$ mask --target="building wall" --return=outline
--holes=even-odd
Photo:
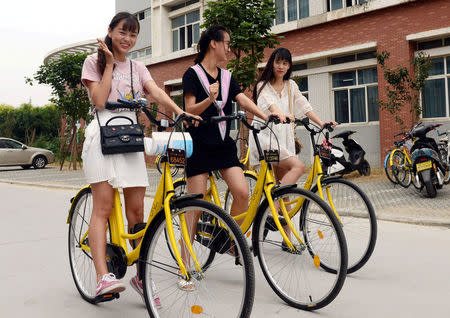
[[[372,0],[365,4],[334,11],[326,12],[326,0],[310,0],[310,17],[274,26],[272,31],[283,36],[280,45],[290,50],[295,64],[306,63],[307,69],[292,73],[297,76],[308,77],[309,92],[309,100],[320,117],[325,120],[334,120],[334,102],[332,90],[332,73],[366,67],[374,67],[378,64],[375,58],[361,61],[329,65],[329,57],[372,50],[380,52],[387,49],[391,54],[388,64],[393,67],[400,64],[408,66],[416,51],[416,41],[441,34],[450,35],[450,0]],[[171,28],[171,18],[199,8],[202,15],[205,0],[171,12],[170,7],[184,1],[170,0],[136,1],[116,0],[116,11],[124,9],[131,12],[136,12],[152,7],[150,26],[141,22],[142,29],[140,36],[139,46],[152,45],[152,55],[140,58],[148,67],[157,84],[169,93],[175,85],[180,85],[182,76],[186,69],[193,64],[196,49],[190,48],[172,53]],[[342,124],[337,128],[337,132],[350,129],[358,131],[354,138],[363,145],[367,153],[367,158],[373,167],[379,167],[385,155],[385,151],[392,147],[394,134],[398,133],[400,129],[393,116],[385,111],[380,111],[379,121],[373,122]],[[386,99],[385,89],[386,85],[381,68],[377,66],[378,76],[378,94],[380,99]],[[436,55],[443,54],[450,55],[450,47],[428,50]],[[444,122],[446,126],[442,129],[450,129],[450,117],[426,120],[432,122]],[[401,116],[410,125],[410,113],[406,108]],[[307,141],[302,156],[309,158]],[[297,129],[297,134],[305,140],[301,129]],[[267,49],[265,53],[267,59],[273,50]],[[422,32],[429,33],[422,36],[412,36]],[[151,35],[148,40],[146,31]]]
[[[302,74],[307,74],[309,83],[309,99],[320,117],[327,120],[334,119],[334,103],[331,91],[331,71],[352,69],[356,67],[377,65],[376,59],[328,66],[327,60],[329,56],[355,48],[355,53],[364,49],[372,47],[379,52],[386,50],[391,53],[389,64],[393,66],[400,64],[407,66],[409,61],[413,58],[417,42],[405,40],[408,35],[430,30],[439,29],[450,26],[450,0],[430,0],[422,1],[406,2],[402,4],[361,14],[348,15],[348,17],[301,28],[281,34],[285,37],[280,42],[280,46],[288,48],[291,52],[295,63],[308,63],[308,69],[297,73]],[[384,111],[380,111],[380,118],[379,122],[356,124],[344,124],[337,131],[349,129],[358,131],[357,139],[361,139],[368,152],[368,158],[370,163],[375,166],[380,166],[386,150],[392,147],[394,134],[398,133],[400,129],[393,116]],[[182,58],[149,65],[149,70],[160,86],[167,82],[171,83],[181,78],[185,70],[193,63],[194,55]],[[378,67],[378,84],[379,98],[384,100],[386,86],[381,68]],[[310,8],[311,12],[323,12],[324,8],[317,4]],[[410,123],[409,110],[405,110],[402,116],[408,126]],[[340,12],[329,12],[320,14],[330,20],[329,16]],[[267,58],[273,50],[267,49],[265,53]],[[317,19],[316,15],[307,19]],[[354,10],[360,10],[356,8],[348,8]]]

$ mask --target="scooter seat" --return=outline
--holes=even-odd
[[[357,131],[352,131],[348,130],[346,131],[345,131],[335,135],[332,137],[330,138],[347,138],[351,135]]]

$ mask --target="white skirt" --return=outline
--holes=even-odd
[[[144,156],[143,152],[103,155],[100,143],[100,128],[95,114],[94,118],[85,131],[85,139],[82,152],[83,168],[86,179],[89,184],[106,181],[114,188],[145,187],[149,185]],[[105,125],[106,121],[112,117],[117,116],[126,116],[136,121],[135,112],[123,111],[119,113],[103,110],[98,112],[101,125]],[[130,122],[123,119],[118,119],[111,122],[111,124],[126,124]]]

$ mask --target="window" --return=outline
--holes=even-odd
[[[446,117],[450,116],[450,109],[449,111],[450,103],[450,56],[445,57],[440,57],[431,59],[432,66],[429,72],[429,76],[425,83],[425,86],[422,92],[422,117],[425,118]]]
[[[370,0],[327,0],[327,11],[329,11],[341,9],[345,7],[351,7],[351,6],[363,4],[368,2]]]
[[[184,109],[183,100],[183,94],[182,90],[176,90],[175,87],[172,87],[172,92],[176,92],[176,94],[172,95],[171,93],[171,97],[172,99],[179,108]],[[185,125],[179,125],[174,127],[174,131],[183,131],[183,128],[181,128]],[[173,114],[173,118],[174,120],[177,116],[174,112]]]
[[[297,76],[299,77],[294,77],[292,78],[297,84],[302,95],[306,97],[306,99],[309,99],[308,84],[308,77],[303,77]]]
[[[193,44],[198,42],[200,34],[200,12],[201,11],[197,10],[177,17],[172,19],[172,43],[174,52],[180,50],[191,47]]]
[[[240,121],[238,120],[234,120],[231,122],[230,131],[237,130],[239,129],[239,125]],[[238,112],[240,108],[237,102],[232,102],[232,114],[234,114]],[[238,144],[237,146],[239,146]]]
[[[136,17],[139,21],[150,17],[151,15],[151,9],[149,9],[139,12],[138,11],[135,15]]]
[[[363,69],[341,72],[332,74],[332,84],[334,97],[335,115],[335,120],[340,123],[349,123],[373,121],[378,121],[379,117],[378,102],[377,67]]]
[[[5,140],[7,139],[3,140],[3,142],[5,146],[5,148],[16,149],[21,149],[22,147],[23,146],[19,143],[11,140]]]
[[[138,57],[140,58],[143,57],[147,56],[152,54],[152,49],[151,47],[147,47],[140,50],[131,52],[127,54],[127,57],[130,59],[134,59]]]
[[[330,58],[330,64],[332,65],[350,62],[363,60],[368,59],[375,58],[375,55],[376,51],[367,51],[369,52],[364,52],[355,54],[351,54],[343,56],[333,57]]]
[[[200,2],[198,1],[200,0],[189,0],[191,1],[186,1],[178,5],[172,6],[170,9],[170,11],[174,11],[190,5],[196,3]]]
[[[293,64],[292,67],[292,71],[298,71],[307,69],[307,63],[302,63],[300,64]]]
[[[450,46],[450,38],[443,38],[439,39],[436,39],[427,41],[419,42],[417,44],[417,49],[419,50],[423,50],[441,47],[446,46]]]
[[[276,14],[275,25],[298,20],[304,18],[309,17],[309,0],[275,0],[275,4],[277,12]],[[287,22],[286,19],[286,11],[287,13]]]

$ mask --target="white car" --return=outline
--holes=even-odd
[[[0,137],[0,166],[20,166],[25,169],[29,169],[32,165],[35,169],[41,169],[45,167],[48,163],[54,163],[55,157],[52,151],[40,148],[29,147],[24,144],[13,139]]]

